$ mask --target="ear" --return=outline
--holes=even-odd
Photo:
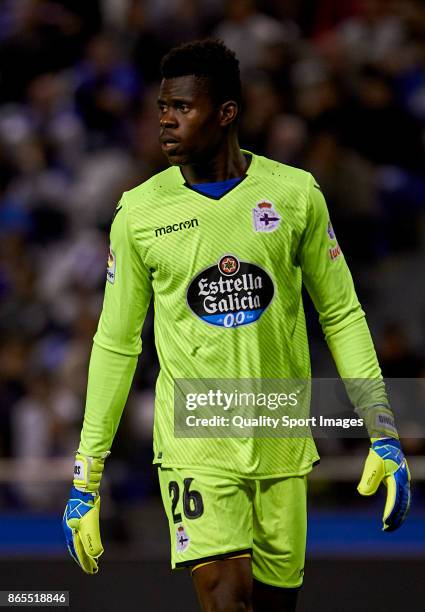
[[[220,115],[219,119],[221,127],[226,127],[236,120],[237,116],[239,112],[239,108],[237,102],[230,100],[222,104],[220,108]]]

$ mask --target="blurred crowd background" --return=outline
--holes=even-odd
[[[0,458],[71,457],[77,446],[83,413],[88,361],[102,301],[111,217],[121,194],[167,166],[158,144],[157,96],[160,58],[174,44],[208,36],[220,38],[239,56],[244,88],[244,104],[240,140],[245,148],[312,172],[325,193],[336,233],[352,271],[374,337],[385,377],[425,377],[425,2],[421,0],[231,0],[2,0],[0,4]],[[118,493],[137,500],[155,490],[151,460],[151,425],[154,383],[157,371],[151,312],[144,327],[144,346],[128,406],[110,460],[109,475]],[[9,485],[0,488],[0,508],[51,507],[53,500],[39,487]],[[311,305],[307,300],[314,375],[331,376],[336,374]],[[408,451],[423,453],[422,441],[415,440]]]

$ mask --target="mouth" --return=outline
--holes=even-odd
[[[170,151],[174,149],[179,145],[179,141],[175,138],[166,134],[164,134],[160,136],[160,138],[161,148],[165,151]]]
[[[161,141],[161,147],[164,151],[169,152],[174,150],[179,147],[179,142],[174,140],[164,140],[166,141]]]

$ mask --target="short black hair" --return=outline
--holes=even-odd
[[[205,39],[183,44],[172,49],[163,57],[161,64],[161,74],[163,78],[168,79],[191,75],[208,81],[210,94],[214,101],[219,104],[229,100],[234,100],[240,107],[242,98],[239,62],[234,52],[227,48],[221,40]]]

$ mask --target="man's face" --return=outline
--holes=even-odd
[[[220,124],[220,109],[215,107],[208,93],[205,82],[191,75],[168,79],[163,79],[160,88],[158,102],[160,125],[160,141],[162,149],[171,165],[197,164],[209,158],[223,137],[223,130]]]

